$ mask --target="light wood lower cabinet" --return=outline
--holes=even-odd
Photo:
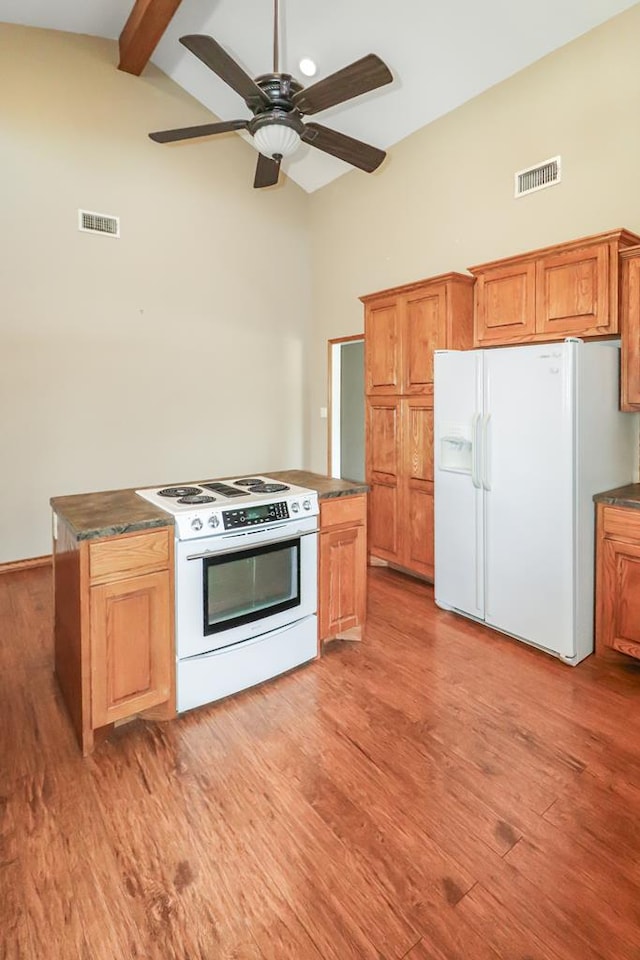
[[[596,652],[603,653],[611,649],[640,659],[640,510],[597,504],[596,594]]]
[[[432,580],[434,573],[434,547],[433,526],[434,504],[433,463],[433,398],[428,396],[369,398],[367,405],[367,473],[369,485],[369,554]]]
[[[98,585],[91,588],[90,611],[92,700],[91,725],[95,728],[117,721],[164,702],[169,698],[172,665],[167,655],[171,644],[171,607],[166,571]]]
[[[359,636],[366,617],[366,494],[347,497],[330,498],[320,501],[319,571],[319,641],[340,637],[348,631],[352,637],[357,630]]]
[[[59,521],[54,548],[55,671],[84,755],[91,752],[98,731],[142,712],[160,719],[175,716],[175,663],[173,633],[173,548],[172,527],[97,540],[77,541],[63,522]]]
[[[369,491],[368,525],[369,553],[378,558],[392,562],[400,562],[401,545],[399,539],[401,485],[402,481],[402,458],[401,447],[402,423],[401,400],[396,397],[377,397],[367,399],[366,409],[367,463],[366,468]]]

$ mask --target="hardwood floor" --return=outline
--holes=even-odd
[[[165,724],[138,722],[121,727],[86,760],[81,757],[52,674],[51,572],[44,567],[0,576],[0,959],[7,960],[362,960],[640,960],[640,665],[591,659],[574,668],[433,607],[431,587],[382,569],[370,570],[369,616],[364,643],[333,643],[322,660],[255,690]]]

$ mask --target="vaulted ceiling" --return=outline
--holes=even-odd
[[[308,85],[373,51],[391,67],[394,83],[322,113],[319,122],[385,150],[419,128],[634,4],[631,0],[536,0],[536,4],[499,0],[393,0],[280,0],[280,68]],[[78,0],[0,0],[0,21],[121,39],[122,65],[135,74],[150,60],[222,120],[243,119],[250,115],[242,99],[177,41],[185,34],[211,34],[252,77],[272,71],[273,50],[273,0]],[[309,193],[351,169],[344,162],[305,145],[282,165],[287,174]],[[303,78],[298,67],[301,57],[312,57],[319,71],[313,81]],[[185,126],[185,118],[175,115],[175,127]],[[198,140],[189,147],[198,150]]]

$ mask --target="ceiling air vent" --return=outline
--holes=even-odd
[[[106,235],[119,238],[120,234],[119,219],[118,217],[83,210],[79,210],[79,228],[81,231]]]
[[[546,188],[561,181],[561,157],[557,156],[526,169],[515,173],[515,198]]]

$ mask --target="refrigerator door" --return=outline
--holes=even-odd
[[[481,462],[478,441],[482,419],[482,351],[441,351],[434,354],[434,474],[435,496],[435,603],[447,609],[454,609],[479,619],[484,618],[483,495],[480,474]]]
[[[482,481],[485,491],[485,619],[489,625],[570,659],[575,655],[574,624],[574,534],[575,382],[576,342],[566,342],[490,350],[485,352],[484,415],[481,426],[483,440]]]

